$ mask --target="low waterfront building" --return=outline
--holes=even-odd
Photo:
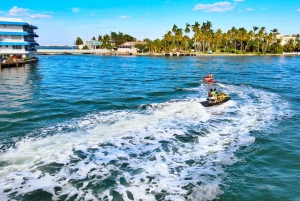
[[[78,49],[81,49],[85,46],[87,46],[89,50],[91,50],[100,49],[100,48],[102,44],[102,43],[101,41],[91,40],[89,41],[84,41],[83,45],[78,45]]]
[[[34,38],[39,36],[35,33],[35,30],[39,27],[29,24],[30,23],[24,21],[20,18],[0,18],[0,55],[7,56],[17,56],[33,58],[36,51],[36,48],[39,44],[36,42]]]
[[[276,34],[276,39],[281,39],[280,45],[284,46],[286,44],[291,40],[294,40],[292,41],[296,42],[296,37],[295,37],[291,35],[283,35],[279,33]]]
[[[126,54],[136,54],[138,50],[138,48],[135,48],[135,45],[139,44],[142,45],[147,45],[147,42],[127,42],[123,43],[124,44],[118,46],[117,52],[123,54],[121,53]]]

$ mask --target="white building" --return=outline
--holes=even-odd
[[[89,50],[91,50],[100,49],[100,48],[102,44],[102,43],[101,41],[91,40],[89,41],[85,41],[84,40],[83,45],[78,45],[78,46],[79,49],[83,49],[84,46],[87,46]]]
[[[119,45],[117,50],[119,53],[128,54],[136,54],[138,50],[139,49],[135,48],[135,45],[138,44],[143,45],[147,45],[147,42],[126,42],[121,45]]]
[[[39,45],[35,40],[34,38],[39,36],[34,32],[37,27],[26,22],[19,18],[1,18],[0,16],[0,55],[11,56],[15,56],[13,55],[19,56],[33,58],[36,51],[35,47]]]
[[[276,39],[281,39],[281,43],[280,43],[283,47],[287,42],[288,44],[288,40],[289,41],[292,39],[295,43],[296,41],[296,37],[289,35],[283,35],[279,33],[277,34],[276,35]]]

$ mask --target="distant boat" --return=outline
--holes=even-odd
[[[22,58],[10,57],[9,58],[3,59],[1,59],[0,66],[0,68],[17,67],[25,66],[25,64],[32,63],[36,63],[38,60],[37,56],[30,59],[26,59],[26,60]]]
[[[207,83],[211,83],[212,84],[217,82],[212,78],[204,78],[203,77],[202,82]]]

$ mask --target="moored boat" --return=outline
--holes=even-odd
[[[30,59],[13,58],[9,58],[2,60],[1,60],[0,64],[0,68],[17,67],[25,66],[25,64],[31,63],[35,63],[39,60],[38,59],[37,57],[34,57]]]

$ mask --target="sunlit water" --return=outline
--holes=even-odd
[[[82,56],[39,56],[39,63],[17,68],[1,69],[0,79],[0,200],[141,200],[145,201],[158,200],[180,201],[191,200],[300,200],[299,180],[300,176],[300,130],[299,125],[300,97],[299,93],[300,57],[132,57],[104,57],[86,55]],[[205,99],[208,90],[213,87],[228,94],[233,98],[222,105],[209,108],[205,108],[199,103]],[[218,83],[214,86],[201,83],[201,79],[208,73],[213,73]]]

